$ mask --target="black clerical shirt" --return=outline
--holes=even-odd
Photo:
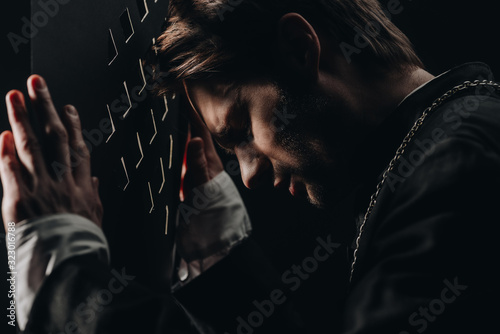
[[[497,247],[500,218],[497,211],[500,201],[500,92],[489,86],[475,86],[458,92],[429,115],[418,132],[414,136],[383,186],[371,215],[364,226],[350,290],[344,315],[346,333],[477,333],[494,328],[495,316],[500,311],[497,301],[499,296],[497,269],[499,252]],[[366,163],[356,165],[365,184],[359,193],[361,213],[365,212],[369,199],[387,166],[410,129],[426,108],[448,91],[468,81],[493,80],[493,76],[486,64],[472,63],[454,68],[431,81],[406,98],[371,136],[364,155]]]

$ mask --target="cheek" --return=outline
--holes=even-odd
[[[275,130],[273,124],[274,120],[273,118],[275,109],[278,104],[279,98],[278,92],[271,86],[263,86],[251,87],[248,93],[249,97],[249,111],[252,124],[252,132],[254,139],[255,145],[265,153],[270,150],[275,146]]]
[[[267,157],[274,165],[278,165],[292,167],[297,167],[299,163],[298,159],[295,158],[287,148],[279,144],[276,140],[276,131],[268,124],[261,123],[255,125],[253,132],[254,139],[253,140],[255,147],[259,152]]]
[[[252,129],[253,139],[255,146],[263,153],[267,155],[273,151],[276,145],[275,138],[275,134],[272,130],[267,122],[254,122],[252,125]]]
[[[291,151],[277,141],[277,134],[279,130],[280,123],[275,110],[279,107],[281,96],[278,89],[272,85],[264,85],[262,86],[252,86],[249,95],[249,108],[251,115],[252,124],[253,144],[256,150],[269,159],[274,165],[277,164],[283,166],[296,167],[299,163],[294,157]]]

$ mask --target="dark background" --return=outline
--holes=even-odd
[[[498,13],[495,2],[483,0],[469,1],[435,0],[400,0],[404,10],[399,14],[393,16],[393,21],[409,36],[416,48],[417,52],[430,72],[435,75],[439,74],[459,64],[470,61],[481,61],[489,64],[497,76],[500,70],[500,52],[498,36]],[[243,188],[238,176],[234,177],[247,204],[254,226],[254,235],[281,271],[311,254],[311,247],[317,234],[340,233],[336,228],[332,217],[328,217],[304,204],[294,200],[287,193],[279,193],[265,189],[250,192]],[[11,31],[20,34],[23,23],[21,17],[30,17],[29,0],[7,2],[0,11],[1,39],[0,94],[2,98],[0,105],[0,130],[7,129],[5,104],[3,98],[9,89],[15,88],[25,91],[25,80],[30,73],[30,45],[21,45],[19,54],[14,52],[7,38],[7,33]],[[6,283],[5,242],[2,235],[0,239],[0,297],[0,309],[5,310],[8,304]],[[2,310],[0,328],[8,322]],[[304,289],[304,293],[318,291],[309,286]],[[12,329],[7,329],[1,333],[13,333]],[[327,270],[328,276],[336,273]]]

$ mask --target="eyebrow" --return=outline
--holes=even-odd
[[[228,93],[234,90],[238,91],[237,92],[237,95],[238,97],[241,91],[241,86],[235,81],[231,81],[223,90],[222,92],[224,96],[227,96]]]
[[[234,113],[234,111],[230,111],[226,117],[226,121],[222,126],[218,127],[217,131],[213,133],[212,134],[212,135],[214,139],[220,147],[226,151],[227,153],[234,154],[234,149],[228,146],[232,146],[232,144],[236,144],[234,138],[231,138],[231,132],[235,130],[232,129],[230,125],[228,125],[227,119],[230,119],[232,114]],[[230,109],[234,110],[233,108]]]
[[[229,141],[228,139],[231,128],[226,124],[222,125],[224,126],[218,128],[217,131],[212,134],[218,141],[226,142]]]
[[[228,135],[230,131],[230,127],[226,124],[217,129],[217,131],[212,134],[215,136],[220,137],[224,137]]]
[[[226,153],[231,154],[235,154],[234,148],[229,148],[226,143],[231,141],[228,138],[230,129],[228,128],[230,127],[225,127],[219,131],[218,132],[213,134],[213,137],[218,146],[226,152]]]
[[[241,87],[236,85],[235,81],[234,83],[229,84],[223,91],[222,93],[225,97],[231,90],[236,90],[236,98],[230,108],[224,120],[224,122],[221,126],[217,127],[216,131],[212,135],[219,146],[223,149],[230,154],[234,154],[234,149],[227,148],[225,144],[229,143],[233,144],[234,139],[229,137],[232,129],[229,124],[233,118],[233,115],[237,112],[235,106],[239,106],[241,102],[240,99]],[[193,109],[199,116],[203,123],[207,126],[206,122],[202,114],[195,105],[190,96],[189,91],[185,82],[183,82],[184,84],[186,94],[189,101]],[[250,123],[246,120],[244,123],[244,128],[247,129]]]
[[[235,154],[233,146],[238,146],[244,142],[251,140],[247,136],[249,129],[251,132],[251,123],[248,117],[244,115],[238,115],[242,118],[238,120],[239,126],[233,127],[229,125],[231,117],[239,111],[242,113],[244,108],[231,108],[226,117],[224,124],[219,127],[216,132],[213,133],[213,136],[218,145],[228,153],[231,154]],[[238,105],[237,103],[234,105]]]
[[[219,126],[213,135],[221,138],[225,138],[230,134],[231,130],[231,121],[233,121],[238,109],[240,113],[242,111],[240,107],[241,105],[241,87],[233,83],[228,86],[224,91],[223,94],[226,95],[231,91],[235,90],[236,94],[236,98],[230,102],[232,102],[227,113],[224,118],[222,126]]]

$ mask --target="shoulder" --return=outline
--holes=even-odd
[[[493,248],[486,256],[479,254],[485,251],[484,244],[488,247],[496,243],[492,239],[490,243],[486,241],[498,232],[500,220],[495,210],[500,200],[500,101],[488,97],[474,113],[463,119],[461,124],[445,121],[444,114],[453,107],[448,103],[438,110],[412,139],[393,168],[388,174],[371,215],[365,226],[359,249],[361,267],[367,270],[374,265],[390,258],[406,259],[406,263],[414,265],[411,270],[422,270],[428,272],[444,270],[443,263],[447,264],[452,272],[456,271],[459,265],[465,256],[486,258],[496,252]],[[465,96],[449,103],[460,103],[468,97]],[[471,246],[464,248],[464,244]]]
[[[492,316],[499,308],[482,307],[494,296],[500,296],[494,263],[498,262],[498,236],[500,232],[500,217],[497,211],[500,196],[500,100],[489,95],[481,99],[475,94],[462,96],[444,104],[429,117],[407,146],[381,189],[373,210],[365,225],[359,244],[358,257],[354,270],[351,292],[347,302],[346,325],[353,332],[383,332],[425,331],[435,333],[472,329],[479,325],[492,326]],[[446,305],[442,295],[449,292],[450,282],[457,283],[462,290],[452,306]],[[446,316],[440,316],[433,306],[440,301],[446,308]],[[430,310],[432,318],[425,318],[420,310]]]
[[[395,195],[401,196],[407,191],[425,190],[432,184],[434,188],[458,181],[465,182],[479,172],[499,168],[500,160],[500,99],[494,96],[467,94],[449,101],[430,113],[423,123],[421,127],[410,140],[387,177],[385,186]],[[468,175],[469,179],[464,179],[464,175]]]

